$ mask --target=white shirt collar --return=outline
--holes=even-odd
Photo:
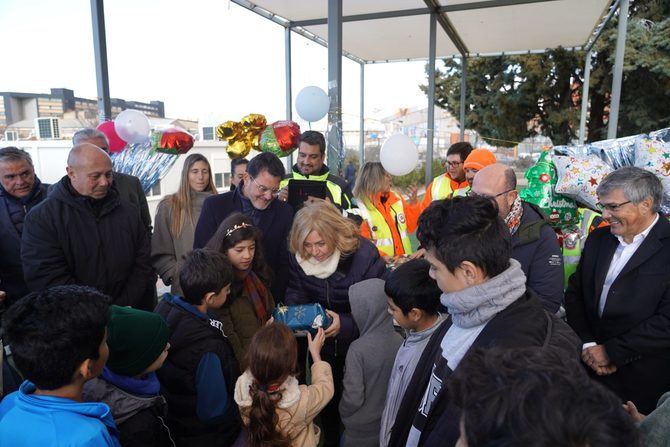
[[[626,243],[621,235],[616,235],[616,237],[619,241],[620,244],[624,247],[632,244],[641,243],[642,240],[644,240],[654,226],[659,220],[659,213],[656,213],[656,217],[652,223],[644,230],[640,233],[635,236],[630,244]]]

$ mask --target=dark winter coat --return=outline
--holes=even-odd
[[[36,176],[34,188],[30,195],[23,199],[13,198],[0,186],[0,290],[7,292],[7,303],[14,302],[29,292],[28,288],[24,280],[21,262],[21,239],[22,227],[25,220],[25,215],[34,207],[47,197],[47,190],[49,185],[42,184]],[[11,217],[12,209],[19,208],[21,216]],[[16,225],[17,220],[20,221],[20,225]]]
[[[120,201],[115,187],[110,188],[107,196],[94,204],[91,199],[76,194],[70,185],[69,177],[65,176],[53,189],[47,198],[27,214],[21,244],[23,272],[30,291],[39,291],[52,286],[74,284],[91,286],[111,296],[114,304],[134,307],[149,311],[153,310],[155,276],[151,265],[149,240],[146,230],[141,221],[139,212],[134,206]]]
[[[85,402],[102,402],[108,404],[111,410],[116,424],[120,432],[120,439],[122,447],[167,447],[175,445],[166,422],[167,416],[167,405],[164,397],[160,395],[144,397],[129,393],[101,378],[95,378],[85,384],[83,396]]]
[[[287,242],[293,219],[293,210],[291,206],[284,202],[274,199],[265,210],[253,210],[254,216],[249,216],[263,233],[263,252],[267,263],[272,270],[273,278],[270,289],[276,300],[280,301],[285,296],[288,256]],[[210,197],[204,201],[202,209],[195,231],[193,248],[203,248],[215,233],[222,221],[230,215],[236,212],[247,214],[243,206],[241,192],[243,186],[242,182],[239,187],[232,191]]]
[[[561,348],[565,353],[577,366],[581,346],[575,333],[561,320],[545,311],[532,290],[527,290],[526,293],[495,316],[489,321],[468,350],[470,352],[477,348],[501,347],[512,348],[518,347],[547,346]],[[397,447],[405,446],[413,421],[430,380],[432,368],[437,358],[441,357],[441,342],[453,322],[449,317],[433,335],[425,348],[406,391],[398,412],[392,431],[389,446]],[[459,436],[459,415],[454,405],[450,404],[447,385],[442,387],[431,406],[426,425],[421,434],[419,446],[454,446]]]
[[[527,286],[533,290],[547,311],[554,313],[558,311],[563,299],[564,273],[562,254],[555,231],[551,227],[548,219],[539,208],[532,204],[523,201],[523,213],[518,230],[512,236],[512,257],[520,263],[527,280]]]
[[[147,201],[145,192],[139,179],[135,176],[114,171],[113,174],[113,180],[119,194],[120,199],[135,206],[139,211],[142,222],[149,236],[152,234],[152,220]]]
[[[139,211],[142,222],[147,231],[147,235],[151,236],[152,232],[152,220],[147,201],[145,192],[139,179],[132,175],[114,171],[113,174],[113,183],[118,193],[120,200],[134,206]],[[55,185],[52,185],[48,188],[50,193]]]
[[[239,376],[239,368],[232,347],[223,332],[222,325],[219,321],[190,312],[175,303],[175,298],[166,294],[154,311],[164,317],[170,329],[170,352],[164,364],[157,372],[161,385],[161,392],[168,401],[168,424],[179,447],[198,447],[202,446],[223,447],[232,445],[240,432],[241,422],[238,408],[233,399],[235,382]],[[220,362],[228,398],[224,413],[220,419],[211,423],[202,422],[197,415],[197,403],[198,399],[197,376],[198,366],[206,353],[214,353]]]
[[[332,310],[339,315],[341,328],[339,334],[334,338],[328,338],[324,347],[324,352],[330,354],[345,355],[348,347],[359,335],[359,331],[352,317],[348,294],[350,286],[364,280],[374,278],[386,278],[386,266],[377,249],[369,240],[361,237],[359,249],[353,254],[341,259],[336,271],[329,278],[321,279],[307,275],[297,261],[295,255],[290,254],[289,263],[289,278],[285,303],[291,305],[313,303],[319,303],[326,309]]]
[[[234,350],[236,358],[241,365],[245,366],[245,356],[252,337],[262,326],[256,315],[254,305],[249,297],[245,294],[241,281],[237,281],[231,286],[231,291],[226,301],[222,307],[213,311],[223,325],[223,329]],[[271,293],[268,293],[267,300],[263,303],[270,316],[275,306],[275,302]]]

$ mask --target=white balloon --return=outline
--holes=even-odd
[[[298,93],[295,103],[297,112],[300,117],[306,121],[311,122],[319,121],[321,119],[327,114],[330,106],[330,100],[328,96],[321,88],[314,86],[307,86]]]
[[[128,109],[121,112],[114,120],[114,126],[117,133],[122,139],[131,144],[140,144],[145,142],[150,138],[151,126],[149,119],[142,112],[132,109]]]
[[[380,161],[385,170],[392,175],[397,176],[405,175],[413,171],[416,167],[418,163],[418,148],[410,138],[402,134],[395,134],[388,138],[382,146],[380,153]]]

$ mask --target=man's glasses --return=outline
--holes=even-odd
[[[516,189],[510,189],[492,196],[490,195],[483,194],[479,194],[471,190],[465,194],[469,197],[476,197],[485,198],[490,200],[494,200],[498,197],[500,196],[508,193],[515,190]]]
[[[264,195],[269,192],[270,192],[272,196],[277,196],[280,190],[280,188],[276,188],[272,189],[262,185],[256,182],[255,178],[254,178],[250,176],[251,179],[260,193]]]
[[[606,210],[610,212],[614,212],[618,211],[621,207],[627,204],[631,203],[631,201],[630,200],[617,204],[605,204],[598,202],[595,206],[601,211],[602,211]]]

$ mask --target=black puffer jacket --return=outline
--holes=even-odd
[[[174,447],[175,445],[166,422],[167,416],[167,404],[164,397],[160,395],[154,396],[142,396],[133,394],[118,387],[101,378],[95,378],[84,385],[83,398],[85,402],[102,402],[109,405],[120,433],[120,439],[122,447]]]
[[[368,240],[360,237],[360,245],[358,250],[351,256],[341,259],[336,271],[326,279],[320,279],[316,277],[307,275],[297,261],[294,255],[290,255],[289,264],[289,279],[286,294],[286,304],[291,305],[313,303],[319,303],[326,309],[336,312],[340,317],[341,330],[335,338],[339,342],[338,354],[344,354],[349,344],[359,336],[359,331],[352,318],[348,292],[350,286],[367,279],[376,278],[386,278],[386,266],[375,246]],[[328,338],[326,349],[332,349],[332,339]]]
[[[149,311],[153,310],[155,276],[151,264],[149,239],[137,209],[132,205],[120,201],[115,188],[111,188],[106,198],[94,204],[89,198],[77,195],[71,188],[69,180],[66,175],[54,187],[48,198],[31,210],[26,217],[22,234],[21,255],[24,275],[30,291],[39,291],[52,286],[70,284],[89,285],[111,296],[114,304],[134,307]]]
[[[20,250],[22,229],[26,213],[46,198],[48,185],[42,184],[36,176],[34,186],[29,196],[23,199],[18,199],[11,196],[0,186],[0,290],[7,292],[7,303],[13,303],[29,292],[24,280],[22,271]],[[14,209],[19,211],[14,213]]]

